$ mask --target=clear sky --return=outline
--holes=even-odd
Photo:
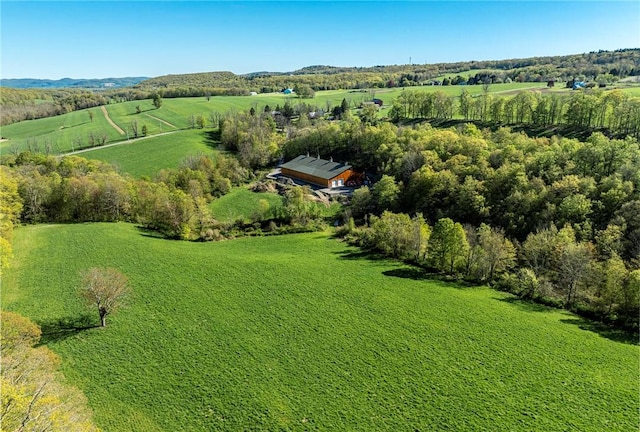
[[[446,1],[373,2],[289,1],[284,2],[146,1],[142,2],[98,1],[31,2],[1,0],[0,73],[2,78],[96,78],[161,75],[225,70],[240,73],[259,71],[292,71],[309,65],[360,66],[403,64],[448,62],[474,60],[492,60],[581,53],[590,51],[640,47],[640,1],[541,1]]]

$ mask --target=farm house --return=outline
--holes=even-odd
[[[332,188],[345,186],[354,173],[350,165],[308,156],[301,155],[281,166],[281,174],[288,177],[323,187]]]

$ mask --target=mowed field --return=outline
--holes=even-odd
[[[237,187],[225,195],[212,201],[209,207],[214,218],[222,222],[234,222],[240,219],[246,222],[251,221],[252,216],[257,212],[260,207],[259,201],[263,200],[267,202],[269,206],[269,210],[273,211],[283,205],[284,198],[280,194],[266,192],[262,193],[256,193],[251,191],[244,187]]]
[[[108,162],[118,167],[120,172],[130,174],[135,177],[147,176],[151,178],[162,169],[177,168],[186,157],[192,155],[212,155],[217,151],[213,148],[218,144],[209,142],[206,131],[193,129],[172,132],[168,134],[127,142],[110,147],[92,149],[77,155],[89,159],[95,159]]]
[[[45,343],[60,355],[66,378],[85,392],[100,427],[107,431],[293,430],[426,431],[476,430],[577,431],[629,431],[638,430],[640,347],[615,341],[581,327],[583,322],[569,313],[521,303],[506,294],[480,287],[466,287],[420,279],[410,268],[391,261],[371,258],[322,233],[239,239],[217,243],[195,243],[157,239],[129,224],[28,225],[15,230],[15,259],[3,275],[2,307],[25,314],[43,326]],[[85,325],[86,313],[97,324],[97,314],[83,307],[75,294],[81,271],[94,266],[113,266],[128,276],[133,292],[126,307],[108,319],[108,328],[74,329]]]

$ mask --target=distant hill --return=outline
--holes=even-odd
[[[313,65],[289,72],[274,72],[262,71],[239,75],[227,71],[166,75],[143,81],[135,85],[134,89],[146,92],[162,91],[165,97],[175,97],[232,94],[248,94],[252,91],[262,93],[278,91],[298,85],[307,85],[316,90],[331,90],[361,88],[404,87],[426,85],[441,81],[445,85],[452,80],[456,83],[467,80],[455,76],[473,71],[483,75],[474,78],[490,79],[492,83],[515,81],[526,82],[568,81],[578,78],[585,81],[613,82],[631,76],[640,76],[640,48],[631,48],[612,51],[597,51],[579,54],[498,60],[464,61],[454,63],[383,65],[365,67],[342,67],[326,65]]]
[[[23,89],[60,89],[64,88],[87,89],[95,90],[102,89],[106,90],[115,88],[130,87],[149,78],[147,77],[125,77],[123,78],[84,79],[63,78],[59,80],[39,79],[28,78],[20,79],[0,79],[0,86],[5,87]]]

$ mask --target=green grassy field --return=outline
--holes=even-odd
[[[214,243],[168,241],[149,236],[126,223],[22,226],[15,233],[13,266],[3,274],[2,307],[28,315],[43,326],[46,344],[61,356],[64,375],[86,393],[98,424],[106,431],[305,430],[413,431],[420,430],[632,431],[638,429],[640,348],[581,328],[585,323],[569,313],[521,303],[509,295],[484,288],[468,288],[417,278],[411,269],[388,260],[373,259],[321,233],[243,239]],[[133,292],[128,305],[108,320],[108,327],[79,330],[85,311],[74,292],[80,281],[79,272],[93,266],[113,266],[128,275]]]
[[[80,137],[83,146],[87,146],[89,133],[93,132],[97,134],[106,133],[109,141],[119,140],[123,137],[109,124],[99,108],[91,108],[94,115],[93,121],[91,121],[87,110],[75,111],[63,115],[34,120],[25,121],[2,127],[0,132],[3,138],[7,138],[10,140],[0,144],[0,152],[5,153],[16,148],[20,151],[27,150],[29,144],[38,146],[41,152],[45,151],[45,142],[50,142],[52,153],[61,153],[71,151],[74,146],[73,140]]]
[[[136,177],[147,176],[152,178],[160,169],[177,168],[186,156],[202,154],[209,155],[216,151],[207,143],[206,132],[201,130],[185,130],[169,134],[153,137],[105,148],[99,148],[81,153],[78,155],[88,159],[97,159],[111,163],[119,167],[121,172],[126,172]]]
[[[269,204],[270,209],[274,209],[283,205],[283,197],[274,193],[259,193],[253,192],[243,187],[239,187],[233,189],[230,193],[219,198],[211,202],[209,207],[214,218],[222,222],[233,222],[242,218],[245,222],[249,222],[254,214],[259,208],[259,200],[266,200]]]

